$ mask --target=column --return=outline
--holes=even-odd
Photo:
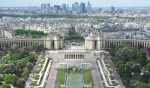
[[[66,53],[65,55],[65,59],[69,58],[68,57]]]
[[[57,40],[53,41],[56,43],[54,43],[55,49],[59,49],[60,48],[59,45],[59,41]]]
[[[77,60],[77,53],[75,56]]]

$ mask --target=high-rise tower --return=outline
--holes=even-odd
[[[92,8],[92,6],[90,2],[88,0],[87,7],[87,12],[91,12]]]

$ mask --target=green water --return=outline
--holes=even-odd
[[[71,73],[67,74],[66,87],[67,88],[83,88],[83,84],[84,86],[83,81],[83,75],[79,73]]]

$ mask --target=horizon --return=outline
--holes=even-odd
[[[39,6],[43,3],[49,3],[52,5],[50,6],[56,5],[60,5],[64,3],[68,4],[70,6],[75,2],[82,2],[87,3],[89,1],[92,5],[92,7],[108,7],[112,6],[117,7],[126,7],[124,8],[129,7],[150,7],[150,0],[106,0],[108,1],[104,0],[60,0],[62,1],[58,0],[31,0],[33,1],[29,0],[24,0],[26,1],[18,0],[1,0],[2,3],[0,3],[0,7],[26,7]]]

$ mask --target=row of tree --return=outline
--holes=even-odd
[[[15,35],[18,36],[22,36],[36,38],[40,38],[44,36],[47,36],[48,34],[41,31],[28,30],[22,29],[18,29],[16,30],[15,31]]]

